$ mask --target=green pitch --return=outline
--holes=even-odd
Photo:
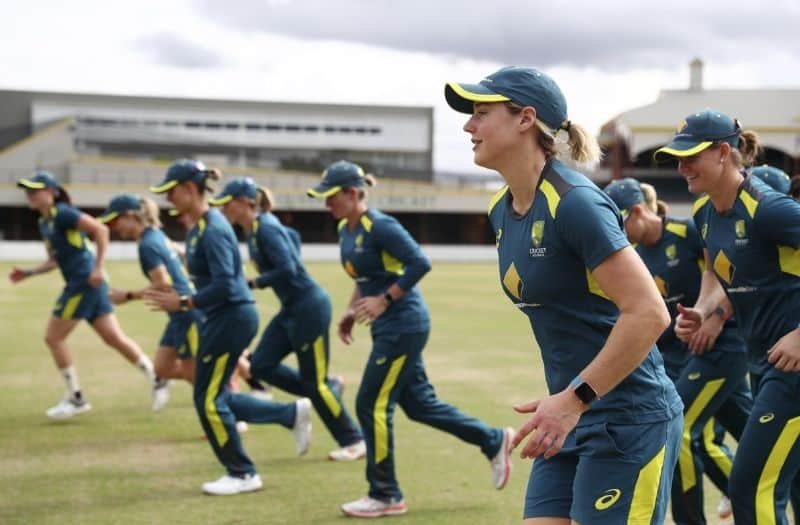
[[[224,498],[201,495],[200,484],[224,474],[205,441],[194,411],[188,384],[173,384],[171,401],[163,412],[151,413],[149,387],[141,374],[101,341],[84,323],[69,338],[84,393],[94,410],[65,422],[50,422],[43,413],[63,396],[63,383],[42,340],[45,322],[63,284],[57,271],[12,286],[7,278],[11,265],[0,263],[0,384],[3,388],[0,404],[0,523],[105,524],[209,523],[270,524],[347,523],[338,510],[340,504],[365,495],[364,462],[337,464],[324,459],[336,445],[315,415],[313,442],[308,456],[296,458],[291,434],[281,427],[252,425],[243,440],[264,481],[264,491]],[[433,330],[424,354],[430,379],[440,397],[492,425],[516,426],[523,420],[510,409],[512,404],[537,398],[545,392],[541,363],[527,320],[509,304],[498,287],[495,265],[437,264],[420,286],[431,311]],[[515,459],[512,477],[504,492],[492,489],[489,465],[477,449],[437,430],[409,421],[399,408],[395,417],[397,474],[410,510],[406,516],[386,519],[405,524],[519,524],[530,463]],[[366,327],[356,328],[354,345],[344,346],[332,332],[331,372],[346,377],[345,402],[354,413],[354,399],[370,340]],[[152,355],[165,324],[164,314],[149,312],[141,302],[118,307],[117,314],[123,329]],[[337,264],[309,264],[309,271],[332,295],[335,321],[341,314],[354,285]],[[144,281],[136,264],[115,262],[108,269],[114,287],[141,287]],[[257,293],[262,328],[278,306],[271,290]],[[709,487],[708,522],[714,523],[717,493]],[[279,401],[293,397],[277,392]]]

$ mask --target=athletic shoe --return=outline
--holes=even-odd
[[[211,482],[203,483],[202,488],[203,492],[210,495],[217,495],[219,496],[232,495],[260,490],[263,486],[262,480],[258,474],[248,474],[241,478],[228,475],[225,475],[215,481]]]
[[[311,401],[307,398],[301,398],[295,402],[296,406],[296,416],[294,424],[291,430],[294,436],[297,446],[297,453],[301,456],[306,454],[310,445],[311,435],[311,422],[310,417]]]
[[[344,376],[338,375],[330,378],[330,389],[337,397],[341,399],[344,390],[345,384]]]
[[[496,489],[500,490],[504,488],[510,476],[512,468],[510,459],[511,447],[511,441],[515,431],[509,427],[503,430],[503,438],[500,449],[496,455],[491,459],[492,479],[493,484]]]
[[[169,387],[169,380],[163,379],[158,379],[155,383],[153,389],[153,399],[152,410],[155,412],[162,410],[166,405],[169,399],[170,394]]]
[[[403,514],[407,512],[406,504],[401,500],[391,500],[386,502],[366,496],[358,500],[343,504],[341,507],[342,512],[347,516],[363,518],[378,518],[383,516],[398,515]]]
[[[717,513],[719,518],[725,519],[729,518],[732,514],[732,508],[730,499],[724,496],[722,496],[717,508]]]
[[[83,400],[78,401],[68,395],[61,400],[58,404],[46,410],[46,415],[52,419],[61,420],[68,419],[74,416],[91,410],[91,406],[87,401]]]
[[[354,461],[366,457],[366,445],[364,440],[361,440],[353,444],[331,451],[328,455],[328,459],[334,461]]]
[[[248,423],[245,421],[237,421],[235,425],[237,433],[240,434],[246,433],[248,431],[249,427]]]

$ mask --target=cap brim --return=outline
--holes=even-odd
[[[675,140],[656,151],[653,156],[655,160],[661,155],[668,155],[676,157],[686,157],[694,155],[707,149],[715,143],[711,141],[698,142],[694,141]]]
[[[222,206],[233,200],[233,196],[231,195],[222,194],[215,197],[208,199],[209,204],[213,206]]]
[[[115,211],[111,211],[107,210],[101,215],[97,217],[98,221],[104,224],[107,224],[115,219],[119,216],[119,212]]]
[[[342,190],[341,186],[330,187],[326,185],[321,184],[313,188],[307,190],[307,196],[315,198],[326,198]]]
[[[47,187],[46,183],[33,181],[26,179],[19,179],[17,182],[17,186],[27,189],[32,189],[39,190]]]
[[[160,193],[164,193],[168,191],[174,187],[178,184],[178,180],[171,180],[163,182],[160,186],[151,186],[149,189],[150,192],[159,194]]]
[[[445,98],[450,107],[459,112],[469,114],[473,113],[475,103],[489,103],[510,101],[508,97],[499,94],[492,91],[480,84],[464,84],[452,82],[448,82],[445,86]]]
[[[178,209],[174,208],[171,208],[167,210],[167,214],[172,217],[176,217],[180,215],[181,213]]]

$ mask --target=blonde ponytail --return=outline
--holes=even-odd
[[[666,202],[659,200],[658,201],[656,189],[651,184],[645,183],[640,183],[640,187],[644,197],[644,203],[648,209],[659,216],[665,216],[668,212],[669,207]]]
[[[583,165],[594,165],[600,160],[600,147],[595,137],[587,132],[583,127],[570,121],[566,121],[561,127],[567,131],[568,139],[567,143],[570,151],[570,157],[577,163]]]
[[[160,218],[160,211],[157,204],[151,199],[147,197],[140,198],[140,208],[134,213],[138,221],[146,227],[162,228],[162,224]]]
[[[257,191],[255,199],[255,204],[256,208],[263,212],[268,212],[272,210],[274,206],[274,198],[271,192],[268,188],[264,187],[257,187]]]

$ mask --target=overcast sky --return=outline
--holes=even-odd
[[[768,3],[703,0],[659,2],[548,0],[472,2],[465,0],[139,0],[133,2],[12,0],[3,2],[4,31],[0,33],[0,88],[245,99],[433,106],[435,110],[435,167],[447,171],[475,171],[467,135],[460,130],[466,117],[451,111],[443,101],[444,81],[475,82],[504,65],[533,65],[548,72],[560,85],[568,100],[570,118],[596,132],[601,124],[622,111],[653,102],[659,90],[688,86],[688,62],[696,55],[706,62],[704,77],[706,87],[800,87],[800,0],[774,0]]]

